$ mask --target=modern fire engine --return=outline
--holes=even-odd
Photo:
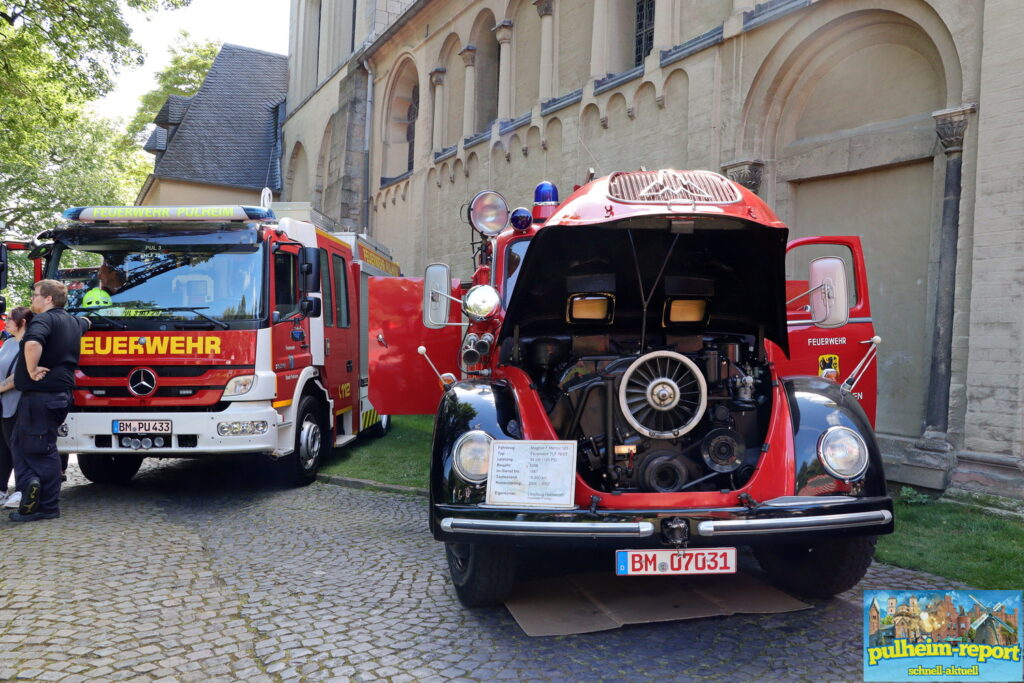
[[[326,232],[309,222],[275,216],[269,209],[238,206],[180,206],[172,207],[87,207],[65,210],[66,225],[40,234],[29,257],[36,259],[36,277],[62,280],[69,288],[68,312],[91,319],[91,330],[83,337],[72,411],[59,432],[58,449],[77,454],[82,473],[93,482],[127,482],[138,470],[144,457],[202,457],[225,453],[260,453],[277,460],[283,479],[302,486],[313,481],[323,454],[364,432],[384,434],[390,417],[379,415],[370,401],[366,342],[368,277],[400,275],[386,248],[362,234]]]
[[[736,572],[737,545],[749,545],[770,578],[800,595],[825,596],[849,589],[861,579],[872,559],[876,535],[892,533],[893,517],[874,432],[876,346],[859,238],[817,237],[787,241],[788,229],[764,202],[741,185],[713,172],[664,170],[617,173],[588,183],[560,204],[553,184],[538,184],[533,210],[509,208],[497,192],[480,192],[469,205],[469,221],[479,235],[472,281],[452,283],[447,265],[430,265],[422,282],[397,279],[373,283],[371,297],[422,294],[422,325],[409,312],[389,320],[388,346],[371,343],[372,400],[382,412],[437,412],[432,452],[429,523],[433,536],[444,543],[457,596],[469,607],[502,601],[514,582],[522,546],[579,544],[615,548],[614,572],[621,576]],[[403,389],[389,396],[373,392],[385,386]]]

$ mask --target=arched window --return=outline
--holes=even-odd
[[[415,126],[419,111],[419,89],[418,85],[414,85],[411,94],[411,101],[408,108],[406,118],[407,122],[406,135],[406,141],[408,146],[407,155],[407,166],[406,171],[411,171],[413,168],[413,154],[415,146]]]
[[[475,22],[470,41],[477,48],[475,62],[475,99],[474,132],[486,131],[497,117],[498,95],[499,47],[494,31],[495,23],[494,15],[488,10],[484,10]]]
[[[383,114],[383,150],[381,175],[383,184],[412,170],[415,152],[415,128],[419,113],[419,94],[418,73],[411,59],[406,59],[396,69],[388,94]]]

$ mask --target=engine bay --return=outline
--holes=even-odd
[[[521,340],[519,364],[531,375],[559,438],[578,442],[577,471],[593,489],[609,492],[661,492],[738,490],[753,474],[759,462],[771,412],[771,382],[769,366],[758,349],[764,346],[751,335],[705,333],[689,335],[665,335],[647,338],[642,354],[636,335],[608,335],[552,336]]]

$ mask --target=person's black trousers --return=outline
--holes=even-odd
[[[70,391],[52,393],[46,392],[23,392],[16,412],[16,423],[11,445],[14,458],[15,478],[23,496],[23,505],[27,500],[27,488],[33,479],[38,480],[41,488],[38,508],[30,512],[59,512],[59,499],[61,483],[61,460],[56,447],[57,429],[63,423],[72,404],[72,396]]]
[[[10,445],[15,426],[16,415],[9,418],[0,418],[0,432],[2,432],[2,438],[0,438],[0,494],[6,493],[10,477],[14,467],[13,454]]]

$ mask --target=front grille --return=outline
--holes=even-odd
[[[686,171],[663,170],[657,171],[622,172],[614,174],[609,181],[609,198],[622,202],[663,204],[668,202],[681,201],[703,204],[724,204],[735,203],[741,199],[741,194],[734,184],[722,175],[707,171]]]
[[[230,402],[220,401],[210,405],[149,406],[130,405],[126,406],[88,406],[76,405],[71,408],[72,413],[108,413],[118,411],[134,413],[164,413],[187,412],[222,412],[230,406]]]
[[[143,398],[173,398],[193,396],[200,391],[211,390],[223,390],[225,386],[168,386],[158,388],[154,393]],[[135,398],[135,395],[130,393],[127,387],[111,387],[76,387],[82,390],[93,392],[96,397],[105,399],[112,398]]]
[[[173,365],[169,366],[161,365],[156,366],[148,365],[159,377],[198,377],[208,372],[219,370],[254,370],[254,365]],[[85,377],[96,378],[126,378],[131,371],[140,365],[104,365],[100,366],[80,365],[79,369]]]

